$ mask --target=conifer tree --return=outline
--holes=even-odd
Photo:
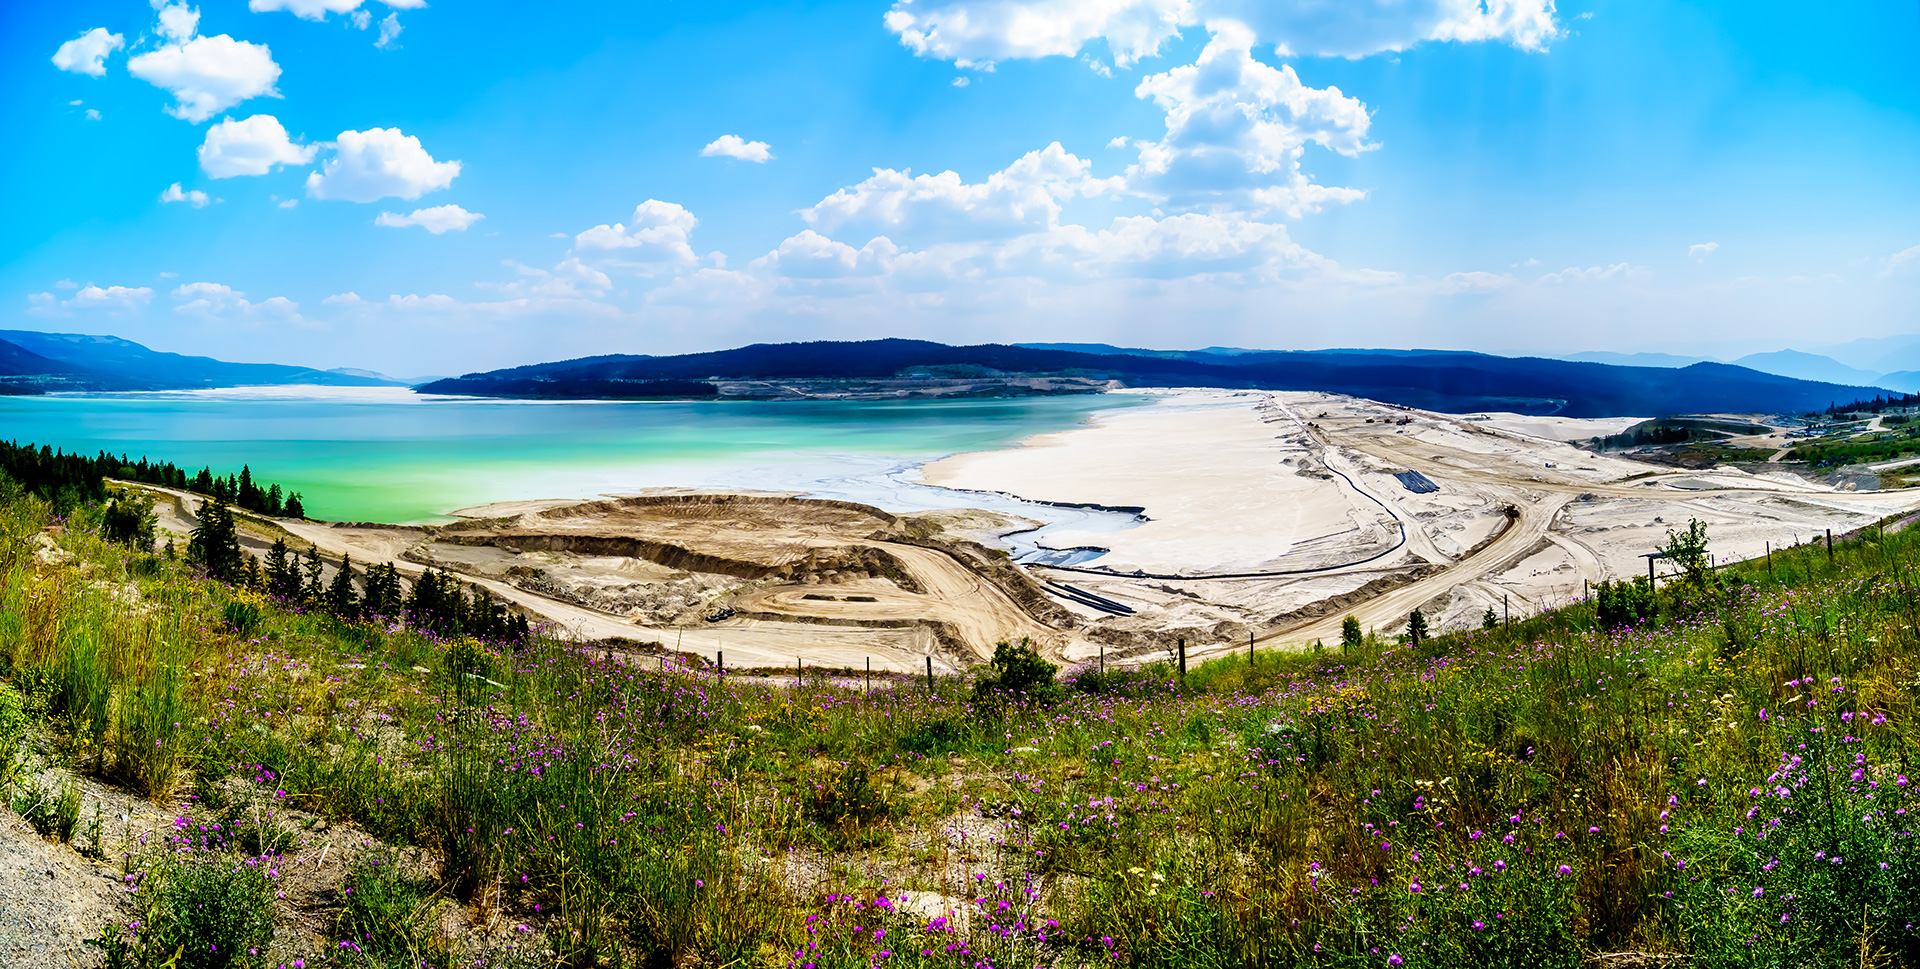
[[[291,493],[286,500],[284,508],[284,517],[295,519],[302,519],[306,518],[301,497],[298,493]]]
[[[277,539],[267,554],[266,576],[267,582],[266,588],[269,594],[284,600],[294,600],[300,596],[301,584],[299,573],[284,539]]]
[[[350,554],[344,554],[340,565],[326,592],[325,603],[328,610],[335,615],[344,618],[353,618],[357,613],[359,603],[354,586]]]
[[[322,600],[325,590],[322,582],[323,564],[316,546],[310,546],[304,564],[301,598],[307,601],[318,602]]]
[[[231,583],[241,577],[243,554],[240,549],[235,526],[230,510],[225,503],[217,499],[210,499],[202,503],[199,521],[193,530],[188,547],[188,560],[202,566],[210,577]]]

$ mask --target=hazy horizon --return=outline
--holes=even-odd
[[[7,154],[0,328],[118,335],[164,351],[406,375],[455,373],[604,353],[679,353],[761,342],[903,336],[950,342],[1098,342],[1152,348],[1418,347],[1561,356],[1584,350],[1725,358],[1791,347],[1873,370],[1847,343],[1910,334],[1920,298],[1920,122],[1905,45],[1920,21],[1911,5],[1869,4],[1794,16],[1786,5],[1627,5],[1519,0],[1316,7],[1217,0],[1128,0],[1096,7],[1053,0],[957,0],[547,11],[418,0],[257,0],[201,5],[92,0],[1,12],[5,119],[22,149]]]

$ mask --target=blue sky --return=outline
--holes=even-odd
[[[141,0],[81,0],[0,10],[0,119],[15,135],[0,164],[9,191],[0,228],[0,326],[122,335],[161,349],[422,375],[605,352],[670,353],[773,340],[910,335],[953,342],[1094,340],[1146,346],[1415,346],[1554,353],[1593,349],[1734,355],[1920,332],[1920,70],[1911,54],[1920,23],[1914,4],[1553,4],[1538,0],[1294,3],[1248,0],[932,0],[779,4],[629,3],[549,8],[449,0],[239,0],[155,6]]]

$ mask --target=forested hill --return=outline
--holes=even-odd
[[[696,396],[685,389],[666,390],[674,381],[724,385],[727,381],[900,381],[956,375],[1065,376],[1110,380],[1132,387],[1208,387],[1326,391],[1442,411],[1501,410],[1580,417],[1641,416],[1715,412],[1806,412],[1880,394],[1879,390],[1786,378],[1726,364],[1701,363],[1680,369],[1620,366],[1539,358],[1512,358],[1454,351],[1347,351],[1212,353],[1186,358],[1000,345],[951,346],[927,341],[887,339],[874,341],[759,344],[730,350],[672,356],[610,355],[511,368],[436,381],[418,388],[420,393],[513,397],[624,397],[658,395]],[[738,392],[722,387],[727,396],[760,396],[765,388],[751,387]]]

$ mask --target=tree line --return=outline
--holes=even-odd
[[[289,605],[321,611],[345,621],[364,619],[402,620],[410,625],[448,639],[465,636],[512,645],[525,642],[532,632],[527,616],[513,612],[483,588],[465,585],[444,571],[430,569],[405,587],[394,564],[375,564],[357,573],[348,553],[343,556],[329,579],[317,547],[308,547],[304,557],[294,552],[283,538],[277,538],[262,560],[243,551],[231,508],[216,498],[205,501],[186,549],[188,561],[201,567],[210,578],[259,590]],[[106,519],[122,524],[103,527],[109,538],[141,546],[141,520],[136,509],[113,513],[121,499],[116,499]],[[151,519],[145,520],[144,545],[151,547]]]
[[[107,477],[192,491],[253,512],[274,517],[305,518],[305,509],[301,496],[272,482],[264,486],[254,480],[248,466],[235,475],[218,476],[207,466],[194,475],[171,463],[129,458],[102,451],[93,457],[26,443],[0,441],[0,471],[21,487],[51,502],[59,512],[84,504],[107,501]]]

